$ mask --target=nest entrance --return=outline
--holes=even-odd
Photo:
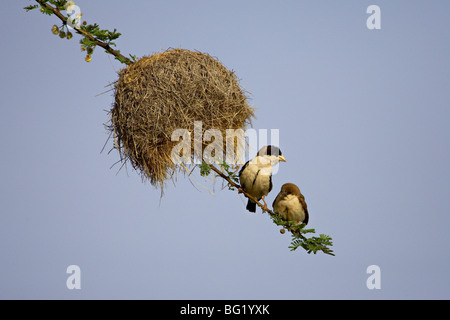
[[[154,186],[163,188],[165,181],[173,177],[179,167],[171,158],[172,148],[179,143],[170,139],[175,129],[187,129],[191,134],[191,146],[194,147],[194,122],[202,121],[202,136],[208,129],[218,129],[225,138],[227,129],[246,129],[254,115],[254,110],[248,105],[246,92],[240,87],[238,79],[233,71],[227,70],[219,61],[207,54],[181,49],[170,49],[161,53],[143,57],[135,63],[119,71],[119,78],[115,86],[115,102],[110,112],[111,122],[109,129],[115,137],[115,146],[118,150],[123,162],[129,161],[134,169],[140,173],[143,179],[151,182]],[[201,140],[202,150],[210,143]]]

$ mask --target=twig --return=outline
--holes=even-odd
[[[96,39],[93,35],[86,31],[73,25],[74,30],[78,33],[86,37],[100,47],[102,47],[104,50],[118,58],[127,65],[134,63],[130,59],[124,56],[118,51],[113,49],[108,43],[100,41],[101,40]],[[38,4],[44,7],[51,9],[54,14],[65,24],[67,24],[67,18],[61,13],[59,9],[54,7],[50,5],[46,2],[41,0],[35,0]]]
[[[275,215],[275,213],[269,209],[264,208],[264,207],[258,200],[241,188],[241,186],[237,184],[221,171],[214,166],[210,164],[207,165],[214,171],[222,178],[227,181],[230,185],[238,189],[239,190],[240,189],[244,191],[242,192],[246,197],[250,199],[258,205],[262,210],[267,212],[271,215]]]
[[[255,198],[251,195],[244,191],[241,186],[236,183],[227,175],[213,165],[209,164],[207,165],[222,178],[228,182],[231,186],[239,190],[242,190],[244,195],[248,198],[257,204],[263,211],[263,213],[266,212],[273,217],[278,215],[271,210],[266,208]],[[308,240],[302,233],[301,231],[304,225],[297,226],[293,226],[290,222],[286,221],[285,223],[283,220],[282,226],[292,233],[292,235],[301,240],[304,244],[300,245],[311,253],[311,249],[307,248],[306,244]],[[326,254],[334,256],[333,251],[325,246],[322,245],[319,249],[315,250],[320,250]]]
[[[220,170],[214,166],[210,164],[207,165],[222,178],[228,182],[231,186],[239,190],[239,189],[244,191],[242,193],[248,198],[257,204],[263,211],[263,213],[266,212],[270,215],[273,216],[278,215],[271,210],[266,208],[254,197],[246,192],[242,189],[240,185],[236,184],[230,177],[226,175]],[[300,231],[296,230],[291,226],[286,223],[287,224],[283,226],[287,229],[293,234],[297,235],[298,236],[304,240],[306,240],[306,238],[302,235]]]

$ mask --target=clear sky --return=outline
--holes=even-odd
[[[103,126],[113,100],[111,92],[99,96],[116,78],[121,65],[97,48],[91,63],[85,63],[76,34],[71,41],[54,36],[50,29],[59,19],[21,9],[34,1],[1,0],[0,97],[0,298],[79,299],[350,299],[450,299],[449,279],[450,139],[450,2],[446,0],[424,1],[333,1],[250,1],[172,1],[76,1],[87,21],[123,33],[117,45],[124,54],[147,55],[172,47],[203,51],[218,58],[227,68],[235,70],[243,86],[252,93],[251,105],[256,108],[255,129],[279,129],[281,149],[287,160],[274,177],[274,189],[266,199],[271,204],[283,182],[297,183],[306,199],[310,215],[309,227],[333,237],[336,256],[309,255],[303,250],[289,252],[289,234],[282,235],[266,214],[246,212],[244,198],[215,184],[214,196],[200,186],[197,191],[187,179],[180,175],[175,184],[169,184],[161,201],[159,191],[144,183],[133,169],[109,169],[119,158],[115,152],[100,152],[108,136]],[[367,29],[367,6],[374,4],[381,8],[381,30]],[[77,264],[81,270],[81,290],[68,290],[66,268]],[[381,269],[381,289],[368,290],[366,268],[375,264]]]

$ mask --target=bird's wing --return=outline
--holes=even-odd
[[[245,171],[245,167],[246,169],[250,161],[247,161],[244,165],[244,166],[240,169],[239,174],[240,177],[243,171],[244,169]]]
[[[272,174],[270,175],[269,186],[269,191],[270,193],[273,188],[272,178]]]
[[[255,183],[257,178],[260,171],[260,168],[256,173],[252,183],[252,187]]]
[[[287,194],[283,191],[280,191],[276,197],[272,204],[272,208],[274,207],[277,202],[281,201],[286,198]]]
[[[239,174],[239,178],[240,178],[242,173],[248,166],[250,161],[247,161],[244,166],[240,169]],[[241,180],[241,187],[245,189],[245,187],[243,183],[242,182]]]
[[[303,222],[303,223],[308,224],[309,218],[309,214],[307,209],[307,205],[304,197],[301,193],[298,197],[299,200],[304,210],[305,214],[305,218]]]

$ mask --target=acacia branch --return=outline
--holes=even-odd
[[[108,53],[113,55],[117,58],[123,63],[129,65],[133,63],[130,59],[122,55],[119,51],[112,48],[108,43],[101,41],[96,38],[90,33],[83,29],[75,26],[72,26],[77,33],[82,35],[86,37],[93,42],[98,46],[103,48]],[[45,7],[49,9],[62,21],[64,25],[67,25],[67,17],[64,16],[58,8],[52,6],[45,1],[41,0],[35,0],[40,6]]]
[[[243,190],[243,188],[232,180],[229,176],[226,175],[220,170],[214,166],[210,164],[207,165],[222,178],[228,182],[231,186],[237,189],[239,193],[243,193],[245,196],[257,204],[263,211],[263,213],[266,212],[270,215],[273,216],[278,215],[271,210],[266,208],[254,197]],[[287,223],[283,226],[287,229],[293,234],[297,235],[303,239],[303,241],[307,239],[302,235],[300,231],[296,230],[291,226]],[[240,192],[241,189],[244,192]]]
[[[221,171],[212,165],[208,164],[209,167],[214,171],[222,178],[228,182],[231,186],[237,188],[238,190],[242,190],[244,191],[239,193],[243,193],[246,197],[250,199],[258,205],[262,210],[267,212],[271,215],[275,215],[276,214],[272,211],[268,209],[264,208],[264,206],[255,198],[254,197],[243,190],[240,185],[236,184],[230,177],[226,175]]]
[[[305,225],[304,224],[298,225],[292,225],[292,223],[287,221],[277,222],[273,222],[281,225],[286,229],[291,232],[293,236],[297,239],[293,243],[296,241],[301,241],[300,246],[309,252],[312,250],[308,247],[308,243],[315,242],[319,241],[320,238],[316,238],[314,237],[310,239],[306,238],[302,233],[302,231]],[[278,217],[278,215],[271,210],[266,208],[254,197],[243,190],[241,186],[236,183],[227,175],[219,169],[211,164],[207,165],[223,179],[227,181],[232,187],[238,189],[238,193],[242,193],[248,198],[257,204],[263,211],[263,213],[266,212],[273,217]],[[329,255],[335,256],[334,255],[333,251],[326,246],[322,244],[317,247],[314,252],[319,251],[319,250]],[[313,230],[303,231],[306,232],[316,232]]]

